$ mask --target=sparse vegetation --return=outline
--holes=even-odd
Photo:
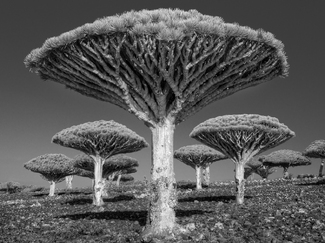
[[[180,225],[187,226],[190,232],[186,235],[180,235],[175,239],[165,239],[163,243],[191,243],[195,242],[206,243],[221,243],[248,242],[265,243],[278,242],[317,243],[325,241],[325,180],[307,178],[303,179],[285,180],[281,179],[264,181],[260,180],[246,182],[246,203],[242,205],[236,205],[234,181],[228,182],[212,182],[210,188],[199,191],[192,190],[195,186],[195,182],[179,182],[177,191],[178,197],[178,204],[175,209],[177,221]],[[0,194],[0,242],[12,243],[21,242],[41,242],[45,243],[64,242],[80,243],[99,242],[123,242],[141,243],[141,234],[146,222],[148,197],[142,193],[146,190],[146,185],[141,182],[136,182],[130,185],[122,183],[121,187],[113,187],[108,196],[104,198],[103,210],[99,211],[92,204],[92,188],[75,188],[71,190],[58,190],[56,196],[51,198],[47,197],[48,191],[28,193]]]

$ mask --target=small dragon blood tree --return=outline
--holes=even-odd
[[[321,162],[319,170],[319,177],[323,177],[323,169],[325,161],[325,140],[316,140],[310,144],[305,150],[303,153],[303,155],[304,155],[311,158],[320,158],[321,160]]]
[[[40,174],[43,179],[49,181],[50,185],[50,189],[49,196],[54,196],[55,188],[55,184],[64,181],[66,176],[73,175],[78,173],[78,169],[74,168],[73,164],[71,159],[66,156],[62,154],[47,154],[36,157],[23,165],[27,169]]]
[[[247,165],[252,171],[252,173],[254,173],[262,177],[263,181],[264,180],[268,179],[268,176],[273,173],[276,172],[276,169],[271,167],[271,166],[263,164],[263,163],[258,160],[260,158],[256,158],[254,157],[246,163],[246,167]]]
[[[113,181],[116,181],[116,186],[119,186],[121,180],[124,181],[128,181],[127,176],[129,174],[138,172],[137,171],[137,169],[135,167],[138,165],[134,166],[128,168],[122,169],[114,173]],[[121,179],[124,177],[124,180]]]
[[[196,170],[196,189],[202,189],[201,174],[201,168],[209,165],[214,162],[225,159],[227,159],[227,157],[218,151],[215,150],[204,145],[188,145],[190,146],[185,146],[178,149],[178,150],[174,151],[174,158],[178,159],[180,161]]]
[[[264,165],[272,167],[282,167],[283,169],[283,176],[284,178],[288,178],[288,168],[297,166],[310,165],[311,163],[310,159],[305,156],[300,152],[286,149],[275,151],[267,155],[260,156],[259,161],[261,161]]]
[[[190,136],[206,145],[219,151],[231,159],[232,159],[235,164],[235,178],[237,195],[236,200],[238,204],[242,204],[244,201],[244,187],[245,183],[244,174],[244,166],[251,158],[259,153],[263,152],[276,146],[283,143],[294,136],[296,134],[286,126],[279,122],[277,118],[252,114],[245,114],[241,115],[227,115],[209,119],[195,127],[191,133]]]
[[[94,205],[99,206],[103,205],[102,194],[104,188],[105,182],[103,179],[103,165],[106,160],[115,155],[134,152],[138,151],[148,146],[145,139],[126,127],[114,121],[105,121],[101,120],[101,121],[90,122],[70,127],[61,131],[53,136],[52,142],[63,146],[68,147],[82,151],[93,159],[94,170]]]
[[[152,130],[152,154],[151,195],[147,224],[142,236],[144,241],[157,237],[163,237],[184,232],[184,228],[177,225],[174,208],[177,204],[176,191],[176,182],[173,169],[173,139],[175,126],[211,103],[245,89],[278,77],[285,77],[288,73],[288,65],[282,43],[271,34],[260,29],[256,31],[250,28],[224,22],[221,18],[201,14],[197,10],[184,11],[177,9],[159,9],[153,10],[130,11],[119,15],[103,18],[52,38],[46,40],[42,47],[32,51],[25,59],[25,65],[37,73],[43,79],[60,83],[73,90],[87,96],[114,104],[133,114],[141,120]]]

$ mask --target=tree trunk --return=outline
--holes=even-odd
[[[107,179],[105,178],[102,179],[104,186],[102,196],[106,196],[107,198],[108,194],[108,191],[110,187],[110,185]]]
[[[323,170],[325,159],[321,159],[321,162],[319,170],[319,177],[322,177],[323,175]]]
[[[283,178],[285,179],[289,177],[288,168],[290,167],[283,167]]]
[[[235,174],[236,192],[237,192],[236,199],[237,204],[243,204],[244,200],[245,178],[244,180],[244,167],[245,163],[241,162],[237,162],[235,163],[236,167],[235,170]]]
[[[201,174],[201,166],[197,166],[195,167],[196,173],[196,189],[198,190],[202,189]]]
[[[73,175],[69,175],[71,176],[67,176],[65,177],[66,185],[66,189],[72,189],[72,185]]]
[[[54,181],[50,181],[50,187],[49,196],[54,196],[55,188],[55,182]]]
[[[173,165],[173,137],[175,125],[170,121],[167,118],[164,123],[159,124],[155,127],[151,127],[152,135],[152,157],[151,180],[150,187],[149,208],[146,229],[143,231],[142,236],[144,241],[149,241],[155,237],[162,238],[179,233],[181,229],[177,223],[174,208],[177,204],[176,183]]]
[[[205,165],[207,166],[204,166],[202,171],[203,179],[203,185],[208,186],[209,186],[210,182],[210,165]]]
[[[93,205],[100,206],[102,206],[104,203],[102,197],[103,191],[105,184],[105,182],[102,177],[102,174],[104,159],[98,156],[91,156],[94,160],[95,162],[94,167],[95,165],[94,172],[94,190],[93,201]]]
[[[119,187],[121,178],[121,176],[123,175],[119,174],[117,179],[116,182],[116,186]]]

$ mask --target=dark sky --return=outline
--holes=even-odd
[[[325,86],[324,71],[325,41],[324,26],[325,20],[323,0],[303,1],[285,1],[281,0],[263,1],[258,0],[232,1],[187,1],[180,0],[150,1],[143,0],[137,1],[123,0],[87,1],[83,0],[53,1],[42,0],[24,1],[0,1],[0,27],[1,32],[0,49],[0,182],[12,180],[25,184],[48,185],[39,175],[23,168],[23,164],[33,158],[46,153],[62,153],[70,157],[80,154],[77,150],[69,149],[51,143],[51,136],[65,128],[90,121],[102,120],[114,120],[125,125],[136,132],[150,142],[151,138],[149,129],[134,116],[113,105],[83,96],[73,91],[65,89],[63,85],[48,81],[41,81],[39,77],[25,68],[23,61],[33,48],[40,47],[46,39],[60,34],[100,18],[131,10],[165,8],[196,9],[203,14],[222,17],[225,22],[236,23],[256,29],[261,28],[274,34],[276,38],[283,42],[290,66],[288,78],[277,78],[271,81],[242,91],[210,105],[176,127],[174,148],[198,143],[187,136],[196,125],[212,117],[230,114],[258,114],[276,117],[296,133],[296,137],[281,145],[264,153],[266,154],[279,149],[290,149],[302,152],[315,139],[325,139],[325,115],[324,102]],[[214,163],[211,168],[211,180],[228,180],[234,177],[234,165],[232,161],[226,160]],[[146,149],[129,155],[139,160],[140,167],[135,175],[135,179],[142,180],[145,175],[149,179],[151,162],[150,149]],[[193,169],[175,160],[175,172],[177,180],[195,180],[195,174]],[[311,166],[288,169],[292,174],[309,173],[318,174],[320,159],[313,159]],[[89,179],[77,178],[72,182],[78,187],[90,185]],[[282,177],[282,168],[278,170],[271,178]],[[60,183],[60,187],[64,187],[64,183]]]

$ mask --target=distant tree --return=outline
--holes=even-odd
[[[137,170],[134,165],[133,167],[125,168],[127,169],[120,170],[115,173],[115,178],[114,176],[113,180],[116,181],[116,186],[119,186],[120,182],[122,178],[122,177],[127,178],[129,177],[124,177],[128,175],[129,174],[138,172],[137,171]]]
[[[305,150],[303,153],[303,155],[311,158],[320,158],[321,160],[321,162],[318,175],[319,177],[323,177],[323,169],[325,161],[325,140],[316,140],[310,144]]]
[[[264,180],[268,179],[268,176],[273,173],[276,172],[276,169],[271,167],[272,166],[265,165],[261,162],[258,160],[259,159],[254,157],[250,159],[246,164],[250,169],[251,167],[252,172],[258,175],[264,179]]]
[[[65,177],[66,185],[66,189],[72,189],[72,185],[73,175],[69,176],[67,176]]]
[[[134,177],[128,174],[123,174],[119,177],[119,176],[114,178],[114,181],[117,181],[118,179],[119,178],[120,182],[127,182],[134,181]]]
[[[190,146],[185,146],[178,149],[178,150],[174,151],[174,158],[178,159],[180,161],[196,170],[196,189],[202,189],[201,172],[201,168],[211,164],[212,163],[220,160],[227,159],[227,157],[218,151],[215,150],[204,145],[188,145]]]
[[[264,155],[259,157],[259,161],[261,161],[264,165],[272,167],[282,167],[283,169],[283,177],[287,179],[289,175],[288,170],[289,167],[301,166],[306,165],[310,165],[311,163],[310,159],[305,156],[300,152],[286,149],[275,151],[268,155]]]
[[[196,126],[191,133],[190,136],[206,145],[215,149],[221,152],[228,157],[232,159],[235,164],[235,178],[237,195],[236,200],[238,204],[242,204],[244,201],[244,187],[245,183],[244,174],[244,166],[252,157],[271,148],[283,143],[295,135],[288,127],[281,123],[275,118],[266,116],[246,114],[241,115],[230,115],[222,116],[210,119]]]
[[[135,152],[140,150],[148,146],[147,142],[140,136],[125,126],[114,121],[105,121],[101,120],[101,121],[90,122],[70,127],[63,130],[52,137],[52,142],[63,146],[68,147],[82,151],[93,159],[94,163],[94,199],[93,204],[97,206],[102,206],[103,204],[102,195],[105,184],[103,180],[103,165],[106,160],[114,155]]]
[[[174,208],[177,204],[176,183],[173,168],[173,139],[175,126],[214,101],[224,98],[246,88],[252,87],[277,77],[285,77],[288,73],[288,65],[282,43],[271,34],[260,29],[256,31],[250,28],[224,22],[221,18],[200,14],[197,10],[184,11],[177,9],[160,9],[154,10],[131,11],[123,14],[104,18],[53,38],[46,40],[42,47],[32,51],[25,59],[26,66],[39,74],[42,79],[55,81],[84,95],[114,104],[134,114],[150,128],[152,133],[152,171],[150,204],[146,229],[143,233],[144,241],[156,235],[165,236],[172,232],[176,234],[182,231],[176,220]]]
[[[31,160],[24,164],[24,167],[27,169],[40,174],[43,179],[49,181],[50,185],[50,189],[49,196],[54,196],[55,188],[55,184],[64,181],[65,177],[71,175],[77,174],[78,170],[71,164],[71,159],[66,156],[62,154],[46,154],[37,157]]]

